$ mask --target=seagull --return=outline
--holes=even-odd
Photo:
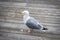
[[[28,10],[24,10],[23,12],[22,10],[23,17],[23,21],[25,25],[29,28],[28,32],[32,32],[33,29],[45,30],[47,30],[47,28],[43,27],[43,25],[39,23],[36,19],[30,16],[29,15],[29,11]],[[20,13],[21,13],[21,12],[20,11]]]

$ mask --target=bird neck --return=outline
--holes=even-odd
[[[26,21],[31,17],[28,15],[24,15],[23,18],[24,23],[26,23]]]

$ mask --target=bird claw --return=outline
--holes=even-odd
[[[32,29],[27,30],[28,33],[31,33],[32,31]]]
[[[28,29],[28,33],[31,33],[33,31],[29,31]]]

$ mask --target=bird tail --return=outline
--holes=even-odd
[[[41,29],[39,30],[47,30],[49,29],[40,24]]]
[[[48,30],[48,28],[44,27],[41,25],[41,30]]]
[[[48,30],[48,28],[43,27],[42,31],[43,30]]]

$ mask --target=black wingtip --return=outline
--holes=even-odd
[[[44,28],[41,30],[48,30],[48,28]]]

